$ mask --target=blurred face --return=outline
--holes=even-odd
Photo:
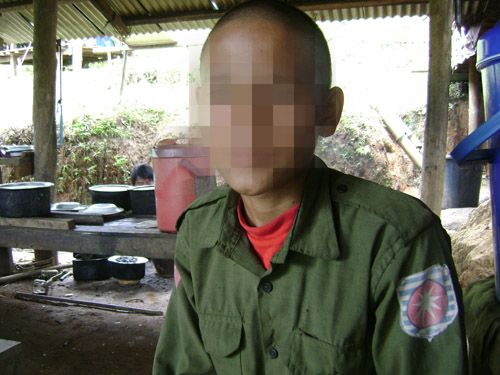
[[[315,128],[322,119],[328,84],[316,83],[314,48],[290,28],[262,21],[255,21],[247,24],[229,23],[213,33],[203,52],[201,71],[202,84],[199,93],[199,117],[202,132],[210,147],[210,162],[228,182],[230,186],[241,194],[253,196],[278,188],[292,181],[305,171],[312,159],[316,141]]]
[[[151,179],[140,177],[138,176],[136,179],[134,186],[152,185],[154,184],[154,181]]]

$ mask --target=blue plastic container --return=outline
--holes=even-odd
[[[477,68],[481,73],[483,88],[483,94],[485,106],[485,116],[487,121],[465,139],[452,151],[451,155],[459,164],[483,159],[491,164],[490,173],[490,185],[492,209],[492,219],[495,248],[495,274],[497,298],[500,302],[500,184],[500,21],[495,27],[483,35],[479,40],[477,46]],[[489,140],[489,150],[473,151],[487,140]]]
[[[483,88],[483,94],[485,106],[485,116],[487,121],[500,111],[500,22],[495,27],[483,35],[478,42],[477,49],[477,68],[481,73]],[[496,282],[497,299],[500,301],[500,203],[500,154],[497,150],[492,161],[490,185],[490,189],[492,193],[492,215],[495,248]],[[494,150],[500,147],[500,132],[498,132],[490,138],[490,149]],[[500,131],[500,122],[498,122],[497,127]]]

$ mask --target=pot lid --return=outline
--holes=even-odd
[[[168,146],[159,146],[155,147],[152,151],[152,158],[177,158],[200,157],[209,157],[209,147],[204,147],[188,145],[170,145]]]
[[[147,262],[148,260],[147,258],[138,256],[128,256],[116,255],[108,258],[108,261],[115,263],[126,264],[143,264]]]
[[[131,185],[115,184],[105,184],[103,185],[98,185],[90,186],[89,189],[90,191],[101,192],[123,192],[127,191],[131,189]]]
[[[155,189],[155,185],[140,185],[142,186],[137,186],[130,189],[132,191],[154,191]]]
[[[32,189],[45,188],[49,188],[54,186],[54,184],[50,182],[49,182],[30,181],[32,182],[20,182],[12,183],[0,184],[0,189],[5,190],[25,190]]]

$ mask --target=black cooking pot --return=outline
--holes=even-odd
[[[143,186],[139,186],[129,189],[132,212],[135,214],[148,215],[156,215],[155,194],[155,189],[154,185],[145,185]]]
[[[105,185],[97,185],[89,187],[92,197],[92,204],[103,203],[112,203],[126,210],[130,210],[131,206],[130,199],[129,190],[131,187],[130,185],[109,184]]]
[[[55,185],[50,182],[20,182],[16,183],[0,184],[0,216],[11,217],[29,217],[46,216],[50,214],[50,188]]]
[[[106,258],[99,258],[95,259],[73,259],[73,276],[75,280],[80,281],[84,281],[103,280],[111,278],[110,267],[109,263]]]
[[[143,257],[123,256],[116,255],[108,258],[108,262],[110,263],[111,275],[114,278],[120,280],[132,281],[139,280],[143,278],[145,274],[145,265],[148,259]]]

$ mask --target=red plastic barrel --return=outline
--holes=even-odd
[[[165,142],[161,142],[158,146],[153,149],[152,153],[153,167],[155,174],[155,195],[158,227],[161,231],[175,233],[175,224],[178,217],[195,199],[195,176],[209,176],[209,149],[205,147],[194,146],[190,145],[160,145]]]

